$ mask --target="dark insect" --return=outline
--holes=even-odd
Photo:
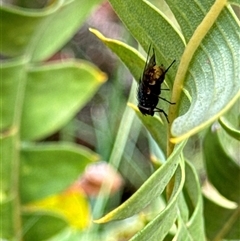
[[[139,82],[138,92],[137,96],[138,102],[138,107],[140,111],[143,115],[149,115],[153,116],[155,112],[162,112],[166,118],[166,119],[169,123],[168,117],[166,113],[163,109],[158,108],[157,105],[160,99],[164,100],[170,104],[176,104],[169,101],[162,97],[160,97],[161,91],[162,90],[170,90],[168,89],[161,89],[161,85],[164,81],[165,75],[169,69],[173,64],[175,60],[172,62],[166,70],[161,66],[156,65],[154,48],[153,50],[153,54],[149,61],[148,60],[151,45],[149,48],[148,55],[144,70],[141,78]]]

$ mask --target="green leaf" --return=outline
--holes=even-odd
[[[207,132],[203,142],[204,154],[206,166],[208,177],[211,182],[216,188],[220,193],[228,199],[234,201],[238,203],[240,202],[240,192],[239,188],[240,178],[240,168],[238,164],[227,154],[220,142],[219,138],[219,134],[217,131],[213,132],[210,128]]]
[[[144,70],[145,61],[142,55],[135,49],[124,43],[120,41],[108,38],[107,38],[97,30],[90,28],[89,30],[94,34],[108,47],[118,56],[127,67],[130,71],[135,79],[138,81],[140,78],[142,74],[143,68]]]
[[[208,240],[221,240],[225,239],[230,240],[238,240],[240,236],[240,210],[239,206],[233,209],[229,209],[218,205],[214,202],[205,197],[204,200],[204,211],[205,225],[206,233]]]
[[[11,200],[6,200],[6,197],[2,193],[3,199],[0,203],[0,215],[2,220],[1,221],[0,237],[3,239],[10,240],[14,232],[14,228],[15,228],[11,217],[14,217],[14,211],[15,211],[13,203],[15,203]],[[4,219],[4,223],[3,221]]]
[[[169,58],[174,59],[181,60],[173,87],[172,102],[176,102],[176,105],[170,106],[169,117],[170,122],[175,119],[172,126],[171,131],[175,138],[170,139],[173,142],[178,142],[198,132],[219,117],[231,107],[240,95],[240,84],[238,80],[238,40],[239,40],[238,31],[239,27],[233,12],[230,7],[225,7],[225,1],[216,1],[213,6],[208,2],[193,1],[189,2],[185,1],[183,3],[186,8],[180,13],[176,10],[183,2],[168,1],[171,6],[175,5],[172,10],[176,12],[176,18],[182,28],[186,40],[190,39],[184,52],[184,40],[180,33],[174,28],[162,13],[148,3],[141,1],[129,1],[110,0],[110,2],[117,13],[132,34],[143,47],[146,51],[151,43],[156,50],[158,63],[160,59],[165,65],[170,62]],[[188,109],[188,103],[183,99],[187,98],[182,94],[183,86],[186,94],[190,93],[192,101],[191,107]],[[167,75],[172,79],[175,66]],[[199,13],[195,19],[193,20],[195,13]],[[177,118],[178,112],[181,116]]]
[[[234,105],[231,109],[231,110],[227,112],[224,116],[220,117],[218,121],[222,127],[227,133],[229,135],[235,139],[239,141],[240,141],[240,129],[239,131],[240,123],[240,112],[239,114],[240,98]]]
[[[225,117],[220,117],[219,120],[220,125],[221,125],[226,132],[232,137],[239,141],[240,141],[240,131],[238,130],[229,122],[227,120]]]
[[[5,33],[1,39],[2,52],[6,55],[15,56],[20,54],[27,53],[29,57],[35,61],[42,60],[48,58],[53,54],[72,37],[93,7],[100,2],[99,0],[89,1],[86,0],[82,1],[73,0],[73,1],[59,1],[53,1],[53,3],[40,10],[32,10],[10,6],[5,5],[1,5],[0,11],[1,19],[0,31]]]
[[[234,4],[238,6],[240,6],[240,0],[230,0],[229,3]]]
[[[99,87],[106,79],[106,75],[95,67],[83,61],[67,61],[63,63],[55,63],[39,67],[33,66],[30,70],[28,77],[23,108],[22,119],[21,134],[23,139],[26,140],[40,139],[56,131],[72,118],[85,104],[94,94]]]
[[[185,222],[183,213],[185,213],[185,210],[180,210],[178,220],[179,224],[178,231],[176,236],[176,240],[205,240],[204,223],[203,217],[202,215],[203,209],[203,205],[200,185],[199,182],[198,176],[194,167],[187,161],[186,160],[185,172],[186,178],[184,186],[184,193],[185,197],[188,201],[188,208],[191,212],[192,209],[191,215],[189,217]]]
[[[239,39],[238,32],[239,26],[235,16],[230,7],[226,9],[224,2],[217,1],[195,31],[187,46],[182,58],[176,77],[173,89],[173,98],[179,99],[179,91],[182,85],[189,91],[192,97],[192,101],[190,109],[183,115],[174,120],[171,131],[174,137],[172,140],[174,142],[178,142],[198,132],[205,127],[218,118],[229,109],[240,96],[240,83],[238,77],[238,59]],[[177,113],[178,105],[178,100],[177,105],[170,107],[170,112],[173,116]],[[195,3],[192,1],[187,3],[189,8],[193,8]],[[188,22],[190,25],[190,18]]]
[[[49,213],[39,212],[30,213],[25,212],[22,216],[23,225],[24,233],[23,239],[27,241],[40,241],[48,239],[55,235],[65,228],[67,225],[66,221],[61,218],[58,216]]]
[[[154,117],[150,116],[146,116],[142,115],[138,109],[135,105],[129,104],[129,106],[133,108],[136,113],[138,117],[150,133],[162,151],[165,155],[166,157],[166,142],[167,134],[165,126],[160,118],[155,116]]]
[[[181,193],[185,179],[184,166],[184,161],[182,160],[181,159],[180,164],[175,173],[174,180],[174,186],[172,194],[170,199],[165,209],[159,214],[140,232],[135,235],[131,240],[132,241],[139,241],[143,240],[160,241],[164,239],[164,238],[167,234],[174,223],[175,219],[176,221],[178,211],[177,206],[180,192]]]
[[[189,2],[188,0],[184,0],[180,2],[179,2],[172,0],[166,0],[166,2],[170,8],[174,15],[181,29],[182,35],[183,33],[185,40],[186,38],[186,42],[188,42],[192,36],[195,30],[204,18],[207,13],[211,7],[214,1],[210,0],[194,1]]]
[[[32,60],[37,61],[45,59],[49,57],[62,47],[76,32],[89,14],[93,7],[103,0],[90,0],[92,1],[84,0],[79,1],[77,0],[72,0],[70,1],[63,1],[63,5],[57,9],[56,13],[52,14],[47,18],[45,18],[37,32],[34,36],[32,43]]]
[[[108,222],[114,220],[123,219],[131,216],[139,212],[155,198],[159,196],[163,191],[170,180],[174,174],[178,166],[180,159],[180,154],[185,144],[186,143],[182,143],[177,147],[173,153],[169,158],[150,178],[141,186],[137,192],[132,195],[129,199],[116,209],[112,211],[100,219],[94,222],[101,223]]]
[[[168,75],[173,81],[173,74],[176,70],[176,68],[184,49],[184,41],[182,37],[180,32],[176,29],[166,17],[153,6],[148,2],[142,1],[135,1],[127,0],[123,1],[117,0],[111,0],[109,1],[120,18],[137,41],[142,45],[146,53],[151,43],[152,47],[154,47],[159,65],[163,64],[163,65],[167,66],[171,63],[174,58],[178,62],[169,70]]]
[[[19,98],[18,94],[22,89],[21,83],[23,83],[26,77],[26,73],[24,67],[26,63],[26,58],[20,58],[12,61],[1,62],[0,75],[1,76],[0,83],[0,111],[1,115],[0,128],[2,136],[6,136],[11,133],[16,131],[16,122],[18,119],[17,113],[21,107],[21,103],[18,98]]]
[[[72,184],[84,170],[87,164],[97,160],[98,156],[90,151],[82,147],[78,147],[68,144],[40,144],[23,147],[21,154],[21,170],[20,187],[21,201],[25,203],[37,200],[60,192],[64,190]]]

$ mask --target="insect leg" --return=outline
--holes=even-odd
[[[158,96],[158,98],[163,100],[169,103],[170,104],[177,104],[172,102],[171,102],[166,99],[162,97]]]
[[[170,91],[170,89],[162,89],[160,90],[165,90]]]
[[[169,123],[169,121],[168,116],[164,110],[159,108],[155,108],[154,112],[159,112],[163,113],[168,123]]]

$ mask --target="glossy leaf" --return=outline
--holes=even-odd
[[[71,185],[79,176],[84,170],[87,164],[97,160],[98,156],[87,149],[68,144],[41,144],[34,146],[34,145],[23,148],[21,154],[21,178],[20,189],[21,199],[23,203],[31,202],[61,192]]]
[[[32,67],[28,76],[23,108],[21,132],[22,138],[26,140],[40,139],[56,131],[74,116],[94,94],[98,88],[106,79],[106,75],[95,67],[85,62],[71,61],[60,63],[55,63],[39,67]]]
[[[238,203],[240,202],[240,192],[239,188],[240,178],[240,168],[238,164],[228,155],[221,144],[219,139],[218,132],[214,132],[209,129],[204,139],[203,146],[204,150],[204,154],[206,166],[208,177],[211,182],[216,188],[220,193],[228,199],[234,201]]]
[[[132,195],[129,199],[116,209],[112,211],[100,219],[94,222],[101,223],[108,222],[114,220],[123,219],[131,216],[139,212],[155,198],[159,196],[163,191],[170,180],[174,174],[178,166],[180,159],[180,155],[185,143],[181,143],[175,150],[167,162],[162,165],[143,185],[139,188],[137,192]]]

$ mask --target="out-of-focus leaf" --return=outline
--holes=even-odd
[[[237,208],[233,209],[229,209],[218,205],[212,201],[205,197],[204,200],[204,211],[205,225],[206,233],[208,240],[238,240],[240,236],[240,210],[239,205]]]
[[[108,222],[113,220],[122,219],[129,217],[139,212],[148,204],[155,198],[159,196],[162,192],[174,174],[180,160],[180,156],[183,146],[184,148],[185,143],[181,143],[175,150],[169,158],[150,178],[141,186],[137,192],[132,195],[129,199],[120,206],[106,215],[100,219],[94,222],[101,223]]]
[[[67,144],[41,144],[34,146],[23,147],[21,154],[21,170],[20,187],[21,201],[24,203],[31,202],[61,192],[71,185],[79,176],[84,170],[87,164],[97,160],[98,156],[85,148]]]
[[[85,62],[67,61],[67,62],[51,64],[39,67],[31,67],[28,77],[23,108],[21,132],[21,135],[24,140],[40,139],[52,133],[57,130],[73,117],[79,110],[94,94],[99,87],[106,79],[106,75],[95,67]]]
[[[1,204],[1,217],[4,222],[2,222],[1,235],[1,239],[12,240],[14,237],[15,230],[19,229],[20,217],[18,214],[20,212],[18,204],[18,178],[19,156],[18,150],[19,144],[19,132],[20,118],[22,106],[23,95],[20,94],[24,89],[26,74],[23,67],[26,62],[26,58],[21,58],[13,60],[1,62],[0,71],[0,120],[0,172],[0,190],[1,196],[0,200]]]
[[[230,0],[229,3],[234,4],[235,4],[240,7],[240,0]]]
[[[0,124],[1,136],[7,136],[11,133],[17,131],[14,125],[14,121],[15,123],[17,117],[16,113],[21,107],[22,103],[19,101],[18,96],[19,91],[22,91],[22,85],[26,76],[26,73],[24,67],[27,61],[23,58],[19,58],[14,60],[1,62],[0,73],[1,78],[0,79],[0,107],[1,119]]]
[[[31,10],[2,4],[0,10],[1,20],[0,30],[4,34],[1,39],[1,52],[6,55],[14,56],[22,54],[27,52],[29,57],[36,61],[42,60],[49,57],[54,53],[65,43],[69,40],[79,27],[79,26],[85,19],[87,15],[96,4],[100,2],[99,0],[87,1],[86,0],[80,1],[75,0],[71,1],[64,1],[58,0],[53,2],[48,6],[39,10]]]
[[[12,235],[14,232],[14,226],[12,220],[13,215],[14,217],[14,204],[13,206],[14,201],[12,200],[7,200],[5,195],[3,194],[2,193],[3,199],[0,203],[0,215],[2,220],[1,223],[0,236],[2,239],[9,240],[11,239]],[[4,223],[3,221],[4,219]]]
[[[228,155],[219,141],[218,132],[213,132],[209,128],[204,139],[203,144],[205,160],[208,177],[211,182],[216,188],[220,193],[228,199],[234,201],[238,203],[240,202],[240,191],[239,187],[240,179],[240,168],[234,160]]]
[[[64,217],[68,222],[71,227],[78,229],[83,229],[90,225],[90,207],[86,196],[81,189],[79,189],[76,184],[76,187],[73,187],[66,191],[62,193],[47,197],[47,198],[36,201],[29,204],[25,207],[29,210],[41,211],[47,211],[54,212]]]
[[[24,232],[23,239],[27,241],[41,241],[50,238],[58,233],[66,227],[67,227],[67,225],[66,221],[62,219],[58,216],[45,212],[41,212],[27,213],[27,212],[22,215],[23,224],[23,228]]]
[[[63,6],[59,7],[55,13],[50,15],[49,17],[45,18],[37,32],[34,36],[31,44],[32,60],[37,61],[45,59],[49,57],[53,54],[69,40],[75,33],[79,28],[86,18],[94,6],[95,6],[103,0],[90,0],[92,1],[84,0],[73,0],[69,1],[63,1]]]

